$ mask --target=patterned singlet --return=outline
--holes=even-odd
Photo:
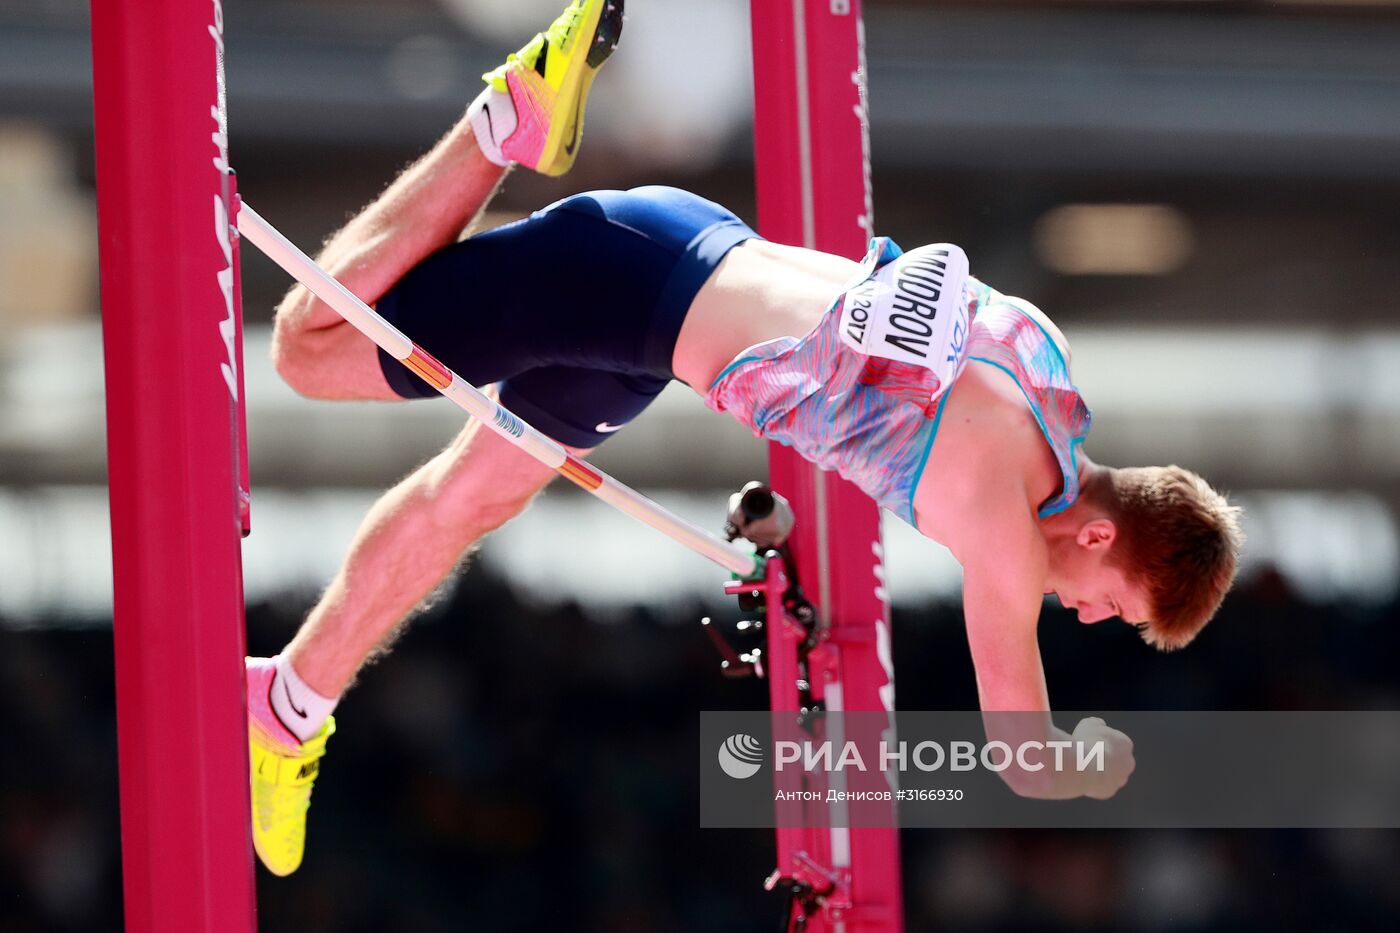
[[[915,524],[913,498],[935,438],[949,387],[971,359],[997,367],[1016,380],[1059,463],[1063,481],[1061,492],[1038,509],[1042,518],[1067,508],[1079,495],[1075,450],[1091,429],[1091,413],[1073,383],[1059,347],[1019,299],[1005,297],[967,274],[967,256],[952,244],[933,244],[904,253],[889,238],[876,238],[862,265],[860,278],[833,303],[813,331],[803,338],[783,337],[747,348],[721,372],[705,397],[709,408],[730,413],[759,436],[790,446],[819,467],[836,471],[906,522]]]

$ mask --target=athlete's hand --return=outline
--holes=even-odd
[[[1089,772],[1089,789],[1085,791],[1085,796],[1102,800],[1110,798],[1125,785],[1135,766],[1132,740],[1124,733],[1108,726],[1101,717],[1089,717],[1080,721],[1073,733],[1073,738],[1076,742],[1091,746],[1101,741],[1104,745],[1104,770]]]

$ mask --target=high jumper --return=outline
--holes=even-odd
[[[946,242],[902,252],[891,240],[877,237],[863,262],[765,240],[725,208],[679,189],[654,187],[576,194],[506,226],[458,241],[514,163],[551,176],[567,172],[577,153],[588,87],[621,35],[623,0],[576,0],[553,25],[485,77],[487,86],[451,131],[327,243],[317,262],[359,299],[473,385],[493,384],[502,404],[580,458],[636,417],[669,382],[677,379],[754,431],[853,481],[880,504],[951,550],[963,566],[966,627],[983,711],[1040,711],[1040,740],[1068,738],[1053,725],[1036,632],[1042,597],[1052,593],[1085,624],[1119,617],[1162,651],[1184,647],[1212,617],[1233,580],[1241,540],[1236,509],[1192,472],[1176,467],[1112,468],[1092,462],[1081,449],[1092,418],[1071,377],[1071,348],[1054,323],[1031,303],[1001,294],[970,275],[965,252]],[[557,473],[473,419],[448,447],[383,495],[366,516],[340,569],[292,641],[276,657],[247,661],[255,848],[271,872],[288,875],[302,862],[309,794],[334,723],[331,711],[357,674],[482,536],[517,515]],[[409,371],[305,287],[296,286],[277,309],[272,353],[277,370],[293,389],[312,398],[401,400],[436,396],[432,369]],[[1111,797],[1133,769],[1131,741],[1099,720],[1087,719],[1073,737],[1107,744],[1105,772],[1004,771],[1013,791],[1036,798]]]

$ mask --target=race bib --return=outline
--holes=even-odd
[[[842,299],[840,333],[842,341],[859,353],[917,365],[948,376],[959,367],[968,332],[968,313],[965,289],[968,277],[968,259],[961,248],[950,243],[925,245],[903,254],[848,291]]]

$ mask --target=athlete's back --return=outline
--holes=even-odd
[[[677,341],[672,363],[675,374],[703,396],[723,368],[747,347],[784,336],[801,336],[812,330],[835,298],[860,275],[860,264],[832,254],[760,240],[751,240],[730,251],[694,298]]]

